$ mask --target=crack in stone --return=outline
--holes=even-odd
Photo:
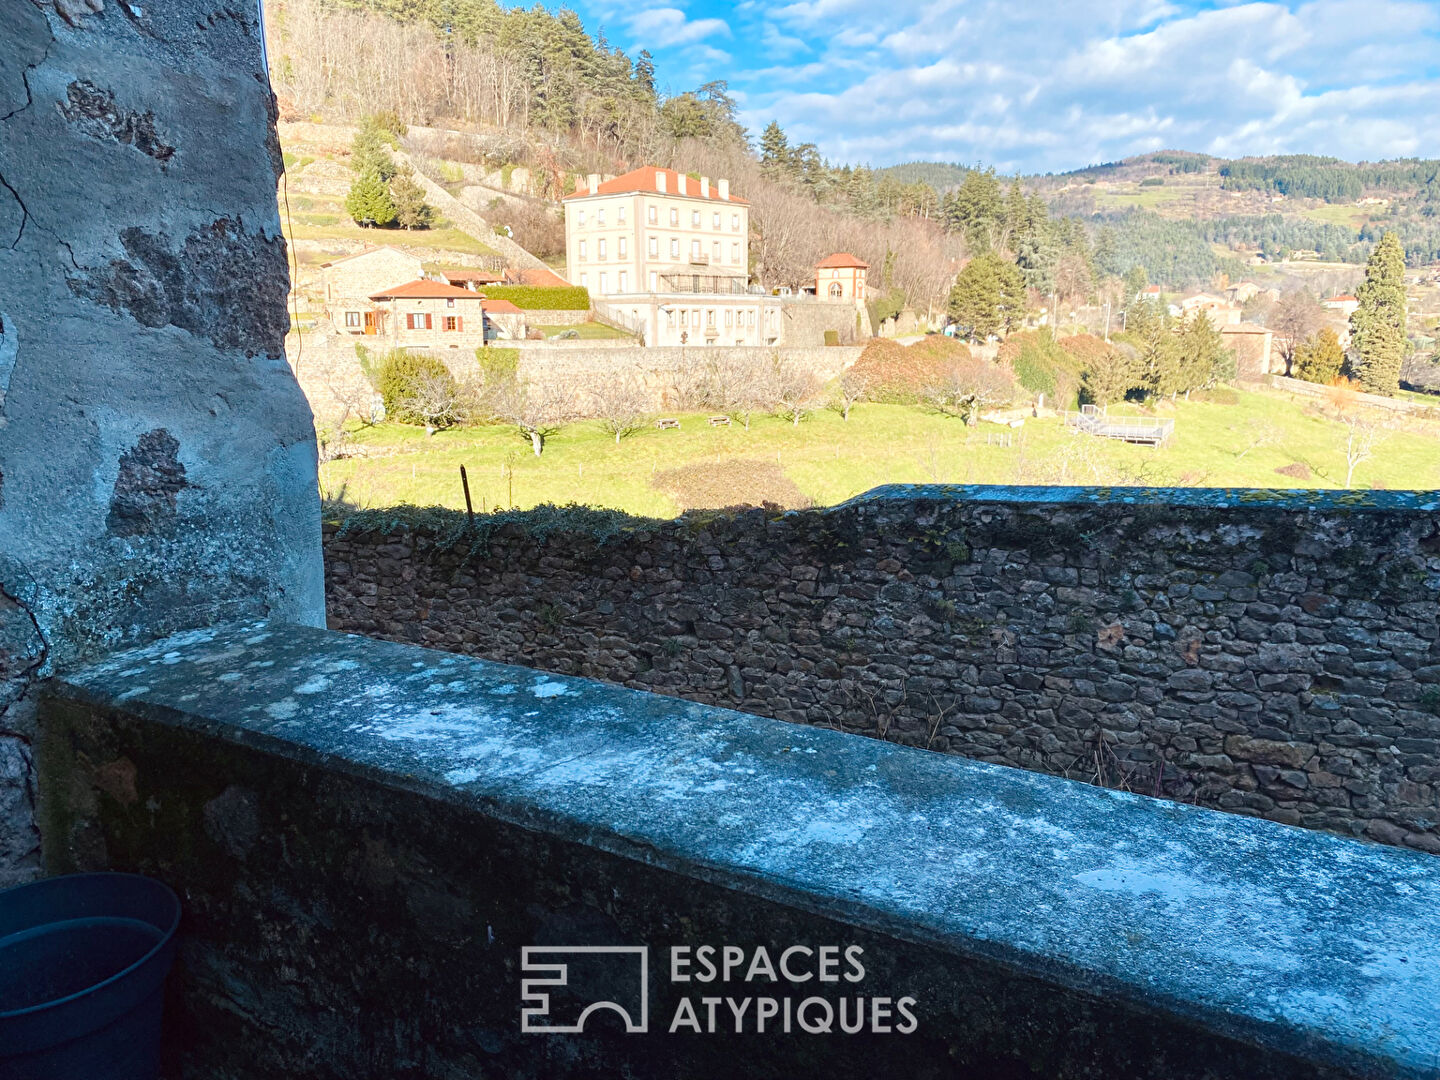
[[[10,250],[15,250],[19,245],[24,234],[26,226],[30,220],[31,216],[24,201],[20,196],[18,191],[8,182],[3,174],[0,174],[0,187],[4,187],[14,199],[22,214],[20,225],[15,239],[9,246]]]

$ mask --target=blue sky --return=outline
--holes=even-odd
[[[1311,2],[1174,3],[1161,0],[756,0],[572,0],[590,30],[603,26],[609,40],[634,54],[646,47],[655,55],[661,83],[676,92],[713,79],[728,79],[753,132],[777,118],[793,141],[812,141],[833,161],[881,165],[919,159],[990,163],[1003,171],[1060,171],[1153,149],[1180,148],[1227,156],[1291,152],[1326,153],[1354,160],[1404,156],[1440,156],[1440,0],[1315,0]]]

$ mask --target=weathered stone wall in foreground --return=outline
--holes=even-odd
[[[39,872],[38,836],[33,821],[34,681],[79,658],[219,619],[266,615],[318,623],[323,612],[314,447],[310,413],[284,360],[288,271],[274,195],[281,164],[254,3],[226,6],[193,0],[130,4],[85,0],[10,0],[0,5],[0,887]]]
[[[832,510],[775,515],[761,511],[650,523],[598,540],[602,517],[505,525],[483,537],[441,542],[433,529],[327,532],[329,626],[624,684],[801,723],[824,725],[914,745],[1440,853],[1440,529],[1440,496],[1411,493],[1272,493],[1020,488],[889,488]]]

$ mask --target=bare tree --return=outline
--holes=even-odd
[[[1277,444],[1281,437],[1280,429],[1271,421],[1259,418],[1248,419],[1238,434],[1236,444],[1239,448],[1236,452],[1236,460],[1242,460],[1249,453],[1263,447]]]
[[[1339,417],[1345,428],[1344,450],[1346,461],[1346,474],[1344,486],[1347,490],[1352,488],[1354,475],[1359,465],[1373,457],[1380,438],[1381,425],[1371,413],[1354,410]]]
[[[422,421],[428,435],[433,435],[436,430],[473,420],[476,408],[474,389],[458,382],[447,372],[428,372],[413,376],[410,382],[410,391],[402,401],[405,411]]]
[[[530,441],[535,457],[542,454],[546,441],[576,417],[573,394],[565,392],[550,384],[531,384],[519,379],[510,379],[495,389],[487,404],[495,417],[514,427],[521,437]]]
[[[864,400],[870,389],[870,380],[862,373],[858,373],[851,369],[846,369],[833,384],[830,407],[841,414],[842,419],[848,421],[853,405]]]
[[[948,363],[925,390],[925,400],[941,414],[960,417],[969,425],[974,425],[983,411],[1009,403],[1015,396],[1015,377],[1008,368],[975,356]]]
[[[625,437],[643,429],[653,412],[653,395],[645,389],[636,377],[618,376],[596,381],[587,387],[586,394],[591,403],[590,410],[608,433],[612,434],[617,445]]]
[[[814,373],[798,363],[781,361],[777,354],[767,379],[766,386],[777,415],[790,420],[795,427],[811,411],[819,395],[820,383]]]
[[[1268,326],[1274,332],[1283,358],[1286,364],[1286,374],[1290,372],[1296,347],[1320,329],[1324,321],[1324,310],[1312,295],[1307,291],[1300,289],[1283,294],[1269,314]]]

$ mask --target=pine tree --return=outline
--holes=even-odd
[[[374,169],[368,169],[357,177],[346,197],[345,206],[347,212],[357,224],[364,226],[387,226],[395,220],[396,210],[386,183]]]
[[[371,118],[367,117],[361,124],[352,144],[350,166],[359,175],[372,171],[376,173],[382,182],[388,183],[398,170],[388,151],[394,137]]]
[[[990,251],[971,260],[958,276],[951,293],[948,310],[952,318],[964,328],[973,340],[983,341],[992,335],[1015,329],[1023,322],[1026,309],[1026,292],[1023,274],[1015,264]]]
[[[428,228],[433,221],[433,210],[424,200],[424,191],[407,169],[399,174],[390,182],[389,193],[394,207],[396,224],[406,229]]]
[[[1334,330],[1326,328],[1295,346],[1291,369],[1293,377],[1310,382],[1325,385],[1329,384],[1340,376],[1345,360],[1345,353]]]
[[[1360,304],[1350,317],[1353,349],[1357,355],[1355,367],[1359,380],[1368,392],[1390,395],[1398,389],[1400,371],[1406,355],[1406,302],[1404,276],[1404,252],[1396,232],[1386,231],[1376,246],[1367,263],[1365,280],[1355,293]]]
[[[788,176],[792,167],[792,159],[787,137],[776,120],[772,121],[763,131],[760,138],[760,156],[762,167],[766,174],[773,178]]]
[[[961,270],[951,291],[948,307],[949,314],[967,333],[972,340],[983,342],[1002,328],[1001,303],[1001,288],[997,266],[999,259],[988,253],[973,259]]]

